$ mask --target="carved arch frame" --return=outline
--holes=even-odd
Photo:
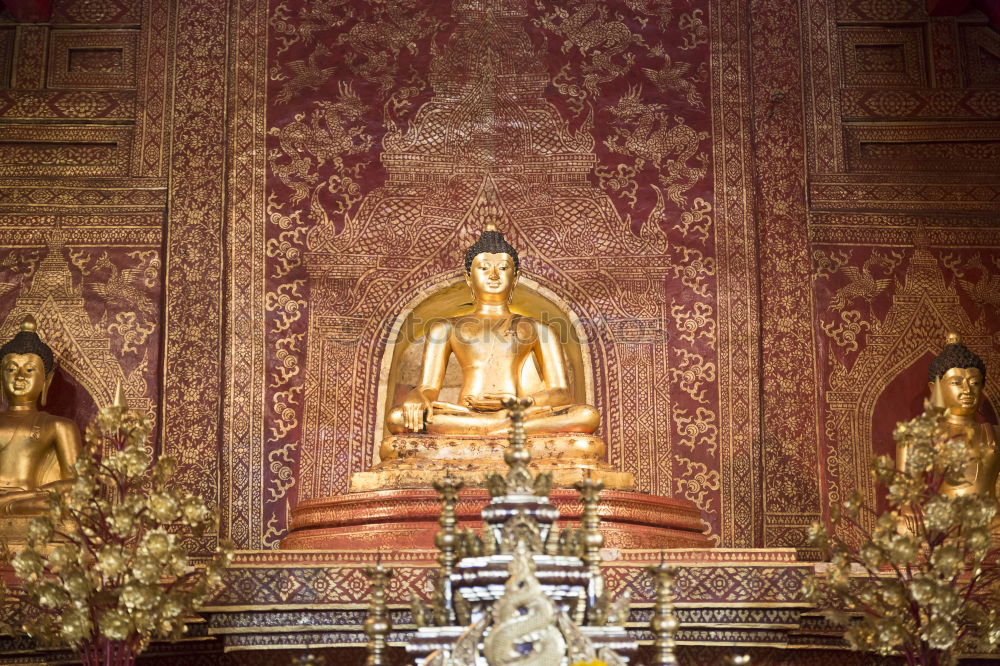
[[[378,381],[375,434],[383,432],[385,417],[391,407],[390,384],[393,367],[397,363],[396,351],[408,320],[417,308],[445,290],[465,283],[465,272],[459,269],[438,276],[436,281],[426,286],[404,304],[394,319],[385,346],[381,351]],[[573,328],[574,343],[581,357],[579,365],[582,373],[584,399],[589,404],[595,404],[595,391],[593,361],[591,357],[591,345],[578,314],[564,298],[538,281],[521,272],[515,289],[526,289],[553,305],[565,318]],[[374,446],[374,462],[378,463],[378,446]]]
[[[862,352],[850,372],[830,380],[831,386],[863,387],[857,391],[831,390],[827,392],[827,435],[830,445],[826,458],[829,479],[838,478],[840,487],[830,481],[828,496],[831,504],[839,503],[851,489],[859,489],[869,506],[876,500],[874,483],[867,471],[874,454],[874,443],[871,435],[875,417],[874,411],[877,399],[898,375],[927,353],[937,354],[942,350],[946,330],[955,330],[971,348],[976,349],[989,365],[996,357],[990,337],[966,317],[955,297],[953,308],[958,316],[952,321],[940,311],[929,298],[922,298],[907,312],[899,312],[900,306],[895,304],[885,320],[904,324],[888,331],[869,334]],[[994,405],[998,394],[995,379],[984,388],[984,397]],[[869,516],[862,516],[862,524],[870,529],[875,521]],[[854,458],[853,465],[841,464],[851,454]]]

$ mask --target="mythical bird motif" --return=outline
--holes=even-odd
[[[858,298],[863,298],[870,303],[877,296],[889,286],[891,278],[875,278],[870,270],[873,265],[881,265],[890,270],[897,264],[881,253],[874,251],[860,269],[856,266],[848,265],[841,266],[839,271],[847,275],[850,282],[836,291],[827,309],[839,311]]]
[[[653,50],[665,60],[660,68],[642,68],[643,72],[659,91],[668,94],[672,91],[680,92],[691,106],[700,109],[705,108],[701,96],[694,84],[694,79],[688,78],[691,67],[690,63],[682,62],[673,63],[670,55],[662,51],[661,46]]]
[[[666,167],[666,178],[661,178],[670,199],[680,206],[687,205],[684,193],[696,184],[705,175],[707,168],[707,156],[698,152],[700,142],[708,137],[708,132],[698,132],[688,126],[680,116],[674,116],[675,124],[671,127],[661,105],[641,102],[641,86],[633,86],[609,111],[620,120],[635,123],[634,129],[618,127],[613,135],[605,140],[605,145],[612,150],[641,157],[656,168]],[[688,165],[693,158],[699,166]]]
[[[307,45],[312,43],[321,31],[342,26],[353,15],[350,9],[345,12],[339,13],[334,10],[348,3],[350,0],[312,0],[306,3],[294,3],[294,7],[290,7],[288,2],[282,2],[275,8],[269,20],[269,24],[273,35],[281,45],[277,51],[279,55],[288,50],[294,43],[301,42]]]
[[[336,66],[320,68],[317,63],[318,58],[332,55],[329,50],[324,44],[319,44],[313,52],[304,60],[299,60],[288,63],[288,68],[294,73],[283,85],[280,92],[274,97],[278,103],[284,103],[290,101],[299,91],[307,89],[317,90],[324,85],[336,69]]]
[[[983,263],[978,253],[966,262],[966,267],[981,270],[981,275],[978,281],[958,280],[962,287],[971,298],[981,305],[1000,305],[1000,275],[990,275]]]
[[[92,290],[103,298],[108,305],[116,305],[131,311],[137,310],[145,315],[151,315],[154,311],[153,303],[145,293],[135,285],[137,279],[142,279],[143,271],[139,268],[131,268],[120,270],[110,259],[106,251],[94,265],[94,270],[107,268],[111,271],[109,277],[102,283],[95,283],[91,285]]]
[[[390,57],[398,57],[404,47],[413,57],[418,54],[416,42],[438,28],[437,20],[427,20],[427,10],[414,11],[412,1],[386,2],[385,9],[371,20],[357,23],[348,32],[340,34],[337,43],[349,45],[361,56],[351,63],[356,72],[365,78],[378,84],[380,92],[384,94],[391,89],[395,82],[395,77],[391,67]]]

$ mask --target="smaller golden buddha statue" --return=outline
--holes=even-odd
[[[39,404],[45,405],[48,389],[53,377],[54,359],[52,350],[38,337],[35,319],[29,315],[25,317],[17,334],[0,348],[0,384],[6,403],[6,409],[0,413],[0,516],[36,516],[47,510],[47,493],[71,483],[76,460],[82,448],[80,431],[73,421],[38,410]],[[3,531],[9,533],[18,526],[18,521],[6,517]]]
[[[947,338],[947,344],[942,351],[931,363],[928,374],[928,378],[932,404],[944,411],[944,423],[953,436],[964,436],[971,430],[974,442],[986,452],[977,462],[968,464],[963,484],[943,486],[942,493],[951,496],[980,493],[997,498],[997,480],[1000,473],[1000,450],[995,425],[977,422],[976,417],[981,405],[986,374],[985,365],[981,358],[964,345],[957,333],[950,333]],[[898,449],[897,454],[897,468],[905,465],[906,449]]]
[[[355,474],[351,482],[352,491],[399,487],[426,487],[447,467],[454,473],[463,476],[468,486],[480,484],[488,473],[500,469],[510,421],[502,404],[504,398],[528,398],[532,405],[525,411],[524,426],[533,460],[553,471],[556,485],[570,485],[588,472],[601,478],[607,488],[631,488],[632,474],[612,471],[604,462],[605,444],[595,433],[601,417],[592,405],[575,403],[558,332],[541,321],[511,312],[509,304],[519,278],[519,255],[493,224],[487,224],[479,239],[467,251],[465,259],[466,280],[473,298],[473,311],[433,323],[426,334],[418,383],[386,417],[390,434],[380,446],[381,463],[370,472]],[[449,360],[453,355],[462,371],[462,385],[456,403],[439,400]],[[527,391],[521,383],[522,370],[527,362],[537,366],[541,389]]]

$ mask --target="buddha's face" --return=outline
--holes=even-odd
[[[476,299],[483,302],[507,302],[517,280],[517,271],[512,257],[505,253],[480,253],[473,259],[467,281],[471,288]]]
[[[941,406],[953,414],[966,415],[974,415],[979,409],[984,381],[979,368],[951,368],[937,380]]]
[[[8,354],[3,357],[0,371],[3,392],[10,405],[34,404],[43,393],[47,380],[43,361],[37,354]]]

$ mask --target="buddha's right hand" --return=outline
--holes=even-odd
[[[420,432],[424,430],[426,422],[430,422],[433,417],[433,405],[431,401],[424,397],[417,399],[405,401],[402,406],[403,410],[403,424],[406,429],[412,432]]]

